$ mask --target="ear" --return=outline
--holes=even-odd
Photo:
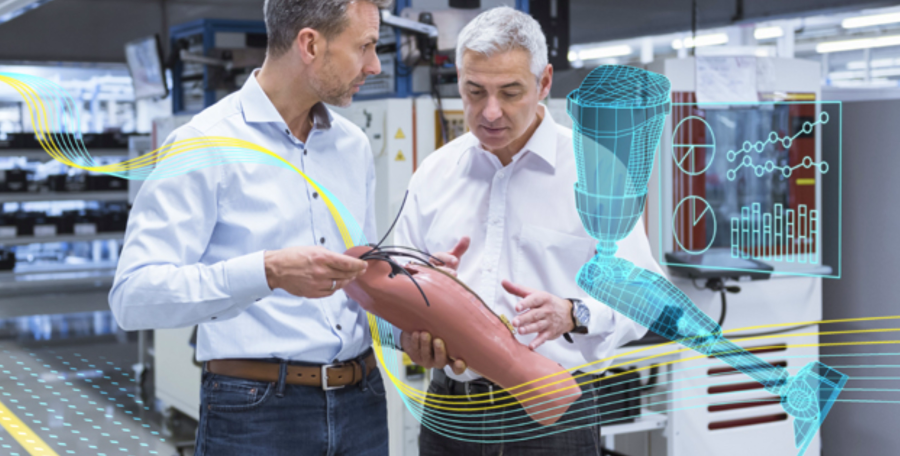
[[[540,95],[539,99],[543,100],[548,97],[552,86],[553,72],[553,68],[552,64],[548,64],[545,68],[541,76],[540,85]]]
[[[324,52],[324,37],[317,31],[311,28],[304,28],[299,31],[294,43],[295,47],[304,63],[309,64]]]

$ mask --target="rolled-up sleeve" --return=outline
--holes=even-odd
[[[213,320],[223,320],[235,317],[259,299],[271,294],[265,275],[263,250],[211,264],[201,264],[200,260],[208,245],[217,221],[220,167],[213,166],[176,176],[144,182],[130,214],[124,245],[109,298],[110,306],[120,326],[127,330],[185,327]],[[203,136],[199,131],[187,126],[178,129],[167,139],[167,143]]]

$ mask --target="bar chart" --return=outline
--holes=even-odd
[[[741,216],[731,218],[731,256],[737,258],[817,264],[820,260],[817,250],[819,235],[819,211],[809,208],[805,204],[798,205],[796,209],[786,208],[781,204],[774,204],[771,212],[762,212],[760,203],[755,203],[741,207]]]

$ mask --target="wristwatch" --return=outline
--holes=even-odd
[[[572,317],[574,324],[574,328],[571,332],[578,334],[586,334],[588,330],[587,326],[590,320],[590,310],[580,299],[574,298],[568,298],[573,303],[572,312]]]
[[[567,299],[573,303],[571,316],[573,321],[574,328],[570,332],[578,334],[586,334],[588,330],[587,326],[590,320],[590,310],[580,299],[574,298],[569,298]],[[569,343],[574,343],[569,332],[562,334]]]

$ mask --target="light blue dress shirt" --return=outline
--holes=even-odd
[[[146,181],[137,196],[129,220],[123,249],[109,301],[119,324],[127,330],[185,327],[199,324],[197,360],[240,358],[277,358],[317,363],[350,359],[364,352],[371,342],[365,311],[341,290],[323,299],[304,299],[268,287],[264,269],[264,251],[288,247],[319,245],[339,253],[345,250],[340,233],[324,201],[296,172],[265,164],[241,163],[209,167],[177,177]],[[198,114],[186,125],[173,132],[166,143],[203,136],[231,137],[249,141],[280,155],[332,193],[353,216],[370,242],[375,242],[375,170],[369,141],[358,127],[319,104],[313,108],[314,126],[305,144],[292,135],[282,118],[253,75],[240,90]]]

